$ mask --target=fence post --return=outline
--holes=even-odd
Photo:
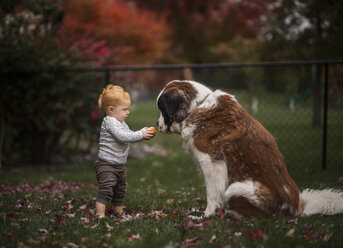
[[[324,104],[323,123],[323,152],[322,157],[323,161],[322,162],[322,166],[323,170],[326,170],[327,144],[327,127],[328,109],[328,63],[325,63],[324,80]]]
[[[312,65],[312,81],[314,89],[314,96],[313,101],[314,101],[313,105],[313,109],[312,126],[315,127],[319,127],[321,126],[322,98],[321,88],[322,64],[316,64]]]
[[[105,86],[107,86],[110,82],[110,71],[107,67],[105,70]]]

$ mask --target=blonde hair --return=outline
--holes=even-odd
[[[111,106],[115,106],[123,100],[130,100],[130,96],[129,95],[122,87],[110,84],[103,89],[103,90],[99,97],[98,101],[98,105],[102,110],[106,111],[107,107]]]

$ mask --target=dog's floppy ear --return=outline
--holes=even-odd
[[[168,97],[168,95],[166,95],[166,111],[169,117],[173,119],[176,119],[179,111],[180,106],[182,101],[182,97],[180,96],[172,97]]]
[[[187,117],[188,105],[187,99],[183,96],[181,95],[177,95],[177,96],[171,99],[168,105],[167,112],[170,117],[178,122],[181,122]]]
[[[158,101],[158,105],[161,110],[167,114],[170,119],[175,120],[181,122],[186,118],[187,110],[186,108],[187,106],[185,97],[179,94],[179,92],[174,90],[171,90],[161,95]]]

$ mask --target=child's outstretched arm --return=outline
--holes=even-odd
[[[143,138],[144,140],[143,133],[140,131],[134,131],[124,128],[124,127],[120,122],[116,121],[115,122],[112,118],[108,120],[107,125],[107,129],[113,136],[118,141],[124,143],[131,143],[141,141]]]

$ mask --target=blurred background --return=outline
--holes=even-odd
[[[0,5],[0,83],[1,94],[0,107],[0,158],[1,166],[80,164],[93,162],[96,158],[98,136],[103,114],[97,107],[97,99],[104,86],[109,83],[121,85],[131,94],[133,104],[131,114],[127,122],[133,131],[145,126],[154,126],[159,114],[156,104],[156,96],[166,83],[175,79],[198,80],[213,89],[219,88],[235,95],[240,103],[274,135],[288,164],[321,168],[323,160],[323,147],[326,147],[328,169],[342,167],[343,155],[343,36],[343,0],[211,0],[184,1],[177,0],[1,0]],[[150,144],[170,149],[181,144],[167,136],[159,134]],[[278,61],[323,61],[314,63],[253,63]],[[326,102],[328,106],[327,129],[323,121]],[[324,101],[325,78],[328,85],[328,101]],[[174,67],[149,67],[149,65],[183,65]],[[327,131],[327,147],[322,136]]]

